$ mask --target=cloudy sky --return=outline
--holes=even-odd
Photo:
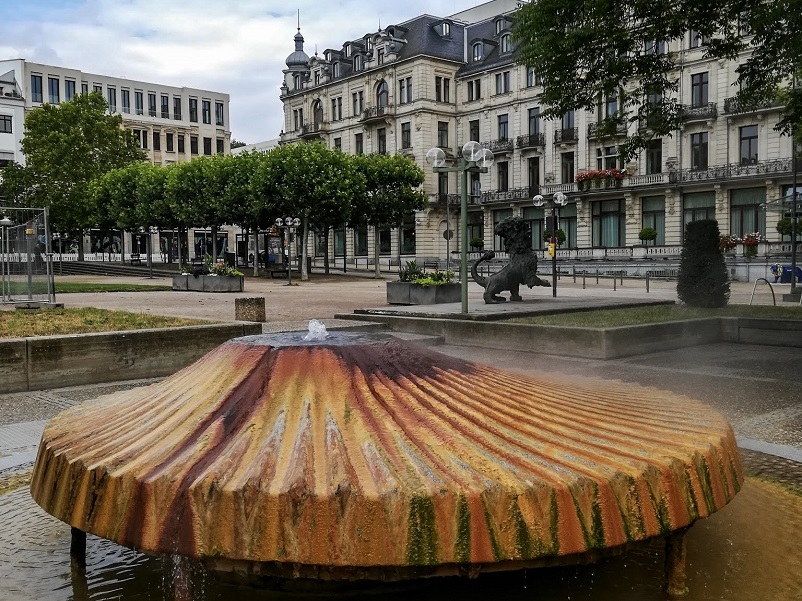
[[[230,93],[231,136],[248,144],[276,137],[282,127],[282,108],[278,97],[285,60],[292,50],[298,11],[307,54],[340,47],[345,40],[357,38],[382,26],[398,23],[423,13],[446,16],[481,3],[481,0],[411,0],[382,2],[375,0],[127,0],[0,0],[0,22],[4,27],[0,42],[0,58],[19,58],[101,74],[179,86],[186,86]]]

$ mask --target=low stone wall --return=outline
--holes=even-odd
[[[0,392],[12,392],[125,380],[166,376],[188,365],[230,338],[261,333],[261,324],[249,323],[230,324],[191,326],[187,327],[13,339],[0,341]]]
[[[219,292],[242,292],[244,289],[244,276],[226,276],[204,275],[195,276],[191,275],[177,275],[172,277],[172,289],[180,291]]]
[[[666,350],[719,342],[732,342],[802,347],[802,322],[789,320],[733,318],[709,318],[610,328],[585,328],[464,320],[406,317],[374,314],[366,315],[354,315],[350,318],[385,323],[391,330],[442,337],[444,344],[462,345],[504,350],[513,350],[596,359],[613,359]]]

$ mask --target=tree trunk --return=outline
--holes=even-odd
[[[329,248],[330,232],[330,228],[326,227],[324,234],[324,274],[329,275],[330,271],[329,258],[330,260]]]
[[[218,255],[217,250],[217,240],[218,226],[215,225],[211,227],[212,243],[212,251],[213,263],[216,263]]]
[[[304,216],[302,227],[302,249],[301,258],[302,262],[301,267],[301,281],[308,281],[309,277],[307,266],[308,240],[308,235],[309,231],[308,224],[308,219]]]
[[[254,230],[255,244],[255,249],[253,267],[253,276],[256,277],[258,276],[259,250],[259,228],[255,226]],[[265,261],[267,267],[267,244],[265,247]]]
[[[121,239],[120,243],[121,263],[125,264],[125,257],[124,259],[125,249],[125,231],[121,229],[120,232],[121,234],[120,239]]]
[[[379,247],[379,227],[377,224],[374,228],[374,254],[375,274],[375,278],[379,279],[382,277],[380,272],[379,259],[380,254]]]
[[[84,244],[84,238],[83,231],[77,231],[77,243],[78,257],[78,261],[85,261]]]

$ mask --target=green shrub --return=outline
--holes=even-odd
[[[422,270],[417,265],[416,261],[407,261],[404,267],[400,268],[399,273],[399,281],[406,282],[412,282],[420,278],[425,277]]]
[[[562,245],[565,242],[566,238],[565,232],[561,229],[557,229],[557,233],[556,236],[558,245]],[[548,229],[543,232],[543,238],[544,242],[550,242],[552,235],[552,230]]]
[[[483,248],[483,238],[479,237],[475,237],[471,239],[469,243],[472,248],[481,249]]]
[[[792,222],[790,217],[786,217],[779,220],[776,226],[776,230],[783,236],[790,236],[792,233]],[[798,237],[802,232],[802,219],[797,219],[796,228]]]
[[[729,298],[730,288],[725,261],[720,246],[720,234],[717,222],[712,220],[689,222],[686,226],[678,277],[677,291],[680,300],[688,306],[709,308],[726,306]]]
[[[652,241],[656,240],[658,233],[656,229],[649,227],[644,227],[639,231],[638,238],[642,241]]]

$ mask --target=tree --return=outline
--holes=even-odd
[[[255,170],[252,181],[254,196],[257,200],[257,213],[265,220],[268,211],[272,211],[272,218],[285,216],[300,217],[303,223],[302,280],[309,279],[306,267],[307,238],[310,227],[320,232],[350,221],[352,200],[365,194],[365,179],[348,156],[336,149],[330,149],[319,143],[303,143],[280,146],[268,152]]]
[[[242,147],[247,145],[247,143],[231,138],[230,147],[232,149]]]
[[[45,104],[29,113],[25,119],[24,136],[21,144],[26,162],[25,167],[16,165],[4,172],[4,186],[10,201],[31,206],[50,207],[51,222],[54,230],[78,232],[94,224],[95,208],[92,204],[89,183],[95,178],[115,168],[146,159],[146,154],[138,148],[132,132],[122,128],[122,116],[107,114],[108,105],[99,92],[74,96],[73,100],[56,105]]]
[[[802,63],[802,14],[791,0],[678,0],[671,2],[639,0],[623,3],[613,0],[540,0],[523,4],[516,15],[513,33],[518,46],[518,61],[535,70],[544,83],[540,101],[548,108],[541,114],[547,118],[559,118],[569,110],[595,110],[601,98],[617,95],[618,113],[603,120],[599,126],[598,135],[612,134],[617,126],[635,121],[647,125],[621,145],[624,159],[632,158],[653,138],[672,134],[681,125],[682,109],[673,96],[678,87],[677,53],[663,52],[660,43],[683,39],[691,31],[700,40],[706,58],[739,60],[745,50],[752,52],[738,67],[738,88],[732,91],[738,102],[750,106],[773,101],[787,106],[776,128],[785,133],[802,131],[802,87],[794,89],[788,82]],[[747,39],[739,34],[747,28],[753,35]]]
[[[426,195],[418,188],[425,181],[425,176],[421,168],[410,159],[398,154],[390,155],[373,154],[351,156],[352,161],[365,178],[365,196],[353,198],[351,225],[368,225],[374,227],[374,261],[376,278],[380,277],[379,264],[379,226],[399,226],[405,217],[424,206]]]
[[[678,276],[677,290],[680,300],[689,306],[710,308],[725,306],[728,302],[730,287],[726,266],[720,246],[720,236],[718,224],[715,220],[700,220],[686,224],[684,244],[682,248],[680,266]]]

